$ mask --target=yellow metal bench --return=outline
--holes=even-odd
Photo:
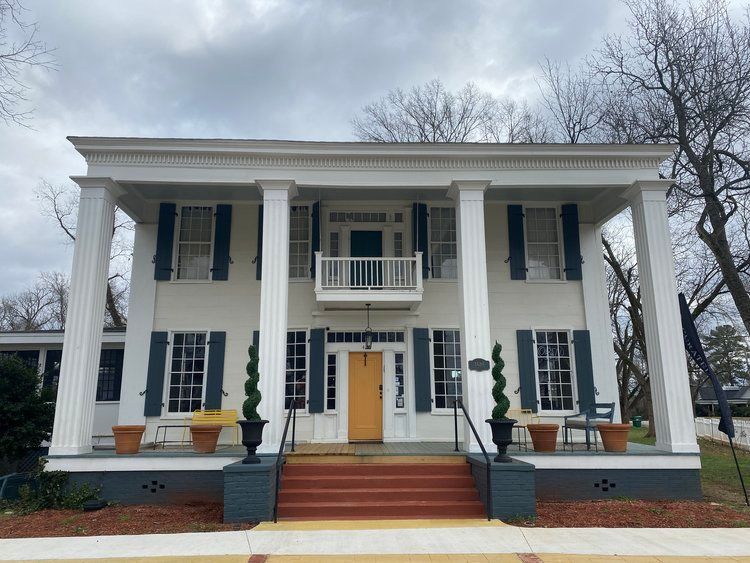
[[[211,424],[234,428],[234,432],[233,445],[238,444],[239,428],[237,424],[238,416],[237,410],[233,409],[227,410],[198,410],[194,411],[191,420],[186,419],[186,425],[204,425]]]

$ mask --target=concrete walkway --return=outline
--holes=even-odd
[[[719,557],[731,561],[750,561],[750,529],[604,529],[588,528],[566,529],[518,528],[497,522],[471,521],[431,521],[339,522],[314,522],[263,524],[250,531],[157,535],[11,539],[0,540],[0,560],[68,560],[140,558],[203,558],[225,561],[247,561],[251,555],[271,555],[268,561],[312,562],[317,560],[378,561],[419,561],[554,561],[581,560],[581,556],[598,556],[597,560],[625,560],[638,555],[637,561],[670,561],[675,557]]]

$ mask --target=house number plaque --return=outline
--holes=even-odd
[[[469,370],[474,371],[486,371],[490,369],[490,363],[488,360],[481,358],[476,358],[468,361],[468,366]]]

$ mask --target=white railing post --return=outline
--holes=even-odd
[[[419,293],[423,291],[423,283],[422,266],[421,268],[422,260],[422,251],[415,251],[415,258],[413,266],[414,268],[414,272],[416,275],[416,289]]]
[[[321,291],[323,286],[322,280],[324,275],[325,275],[328,280],[327,272],[324,274],[323,267],[322,251],[315,251],[316,270],[315,291]]]

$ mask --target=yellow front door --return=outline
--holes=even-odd
[[[349,388],[348,411],[349,429],[348,436],[350,441],[382,441],[382,353],[366,352],[368,353],[349,352]]]

